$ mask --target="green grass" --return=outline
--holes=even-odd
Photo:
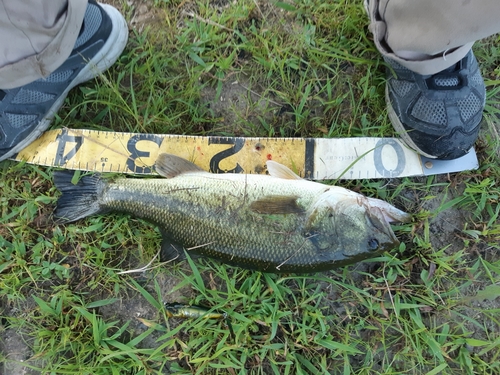
[[[161,236],[153,226],[128,216],[108,215],[65,225],[55,224],[51,216],[59,194],[53,186],[51,169],[7,161],[0,163],[0,341],[0,361],[14,367],[19,360],[34,373],[51,374],[415,374],[500,374],[500,308],[499,139],[498,135],[500,56],[497,36],[477,43],[475,49],[488,89],[484,130],[477,145],[479,170],[433,177],[341,183],[345,186],[388,201],[414,214],[414,222],[396,228],[401,247],[370,261],[329,272],[306,275],[274,275],[244,270],[203,259],[163,265],[145,272],[120,274],[148,263],[158,251]],[[370,38],[361,2],[305,0],[291,2],[159,0],[147,3],[156,12],[144,26],[138,22],[118,63],[100,78],[73,89],[54,122],[54,127],[87,128],[137,132],[206,135],[328,137],[393,136],[384,103],[385,68]],[[163,302],[182,302],[227,312],[236,335],[232,337],[224,321],[200,319],[186,320],[166,318]],[[133,4],[119,3],[129,22],[137,15]],[[17,336],[23,355],[13,354],[11,338]]]

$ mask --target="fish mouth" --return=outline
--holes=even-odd
[[[370,207],[367,211],[368,214],[367,217],[369,224],[373,227],[379,232],[390,238],[391,242],[394,243],[399,244],[399,242],[395,235],[395,234],[390,224],[393,221],[387,218],[382,209],[378,207]],[[380,244],[380,240],[373,238],[369,241],[378,241],[378,248],[385,243]]]
[[[398,209],[387,202],[376,198],[366,198],[368,201],[368,206],[367,208],[369,212],[373,212],[381,219],[385,220],[388,224],[398,222],[405,223],[411,220],[412,215]]]

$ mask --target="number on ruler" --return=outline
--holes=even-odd
[[[55,158],[54,163],[57,166],[62,166],[66,164],[75,155],[82,145],[83,141],[83,136],[74,136],[68,134],[68,129],[65,128],[56,138],[57,142],[57,149]],[[74,147],[65,154],[66,147],[67,143],[74,143]]]
[[[236,162],[236,167],[230,170],[222,170],[219,165],[222,160],[231,156],[237,153],[244,147],[245,141],[243,138],[237,138],[215,137],[210,137],[208,141],[208,145],[213,144],[229,144],[233,146],[216,154],[211,158],[210,163],[210,172],[215,173],[243,173],[244,171],[242,167]]]
[[[131,137],[127,143],[127,150],[131,153],[127,159],[126,164],[128,169],[133,172],[138,173],[146,173],[144,174],[152,173],[152,169],[149,167],[141,167],[136,165],[136,159],[142,157],[146,158],[150,157],[150,151],[142,151],[138,150],[136,146],[139,141],[148,141],[152,142],[158,146],[160,146],[163,140],[163,137],[153,134],[136,134]]]
[[[398,177],[404,170],[406,166],[406,162],[405,155],[404,151],[400,144],[393,139],[380,139],[377,143],[375,147],[374,154],[374,161],[375,167],[378,173],[384,177]],[[396,154],[397,164],[395,169],[387,169],[384,165],[382,154],[384,146],[388,146],[392,147]]]

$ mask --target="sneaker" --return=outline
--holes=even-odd
[[[463,59],[448,69],[430,76],[423,76],[413,72],[390,59],[383,58],[391,69],[387,69],[386,99],[389,117],[394,127],[406,144],[417,152],[427,157],[448,160],[460,157],[468,153],[478,137],[486,95],[484,82],[478,67],[477,61],[471,49]]]
[[[93,0],[89,0],[81,30],[71,54],[61,66],[47,77],[18,88],[6,90],[0,90],[0,161],[11,157],[27,146],[42,134],[49,126],[55,114],[62,105],[70,89],[81,83],[92,79],[113,65],[124,49],[128,39],[128,28],[124,18],[114,7],[104,4],[98,4]]]

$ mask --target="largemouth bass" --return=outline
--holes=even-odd
[[[310,272],[327,270],[357,262],[398,246],[398,241],[389,223],[409,221],[410,215],[381,200],[367,197],[346,189],[305,180],[283,165],[272,161],[267,162],[268,175],[228,174],[210,174],[185,159],[169,154],[161,154],[156,162],[156,171],[166,178],[144,179],[122,178],[110,180],[98,175],[84,176],[77,185],[71,183],[72,173],[54,172],[54,182],[62,194],[58,201],[55,216],[66,222],[75,221],[90,215],[113,211],[131,214],[155,223],[163,233],[162,260],[185,257],[186,250],[193,254],[209,257],[237,266],[267,272]]]

